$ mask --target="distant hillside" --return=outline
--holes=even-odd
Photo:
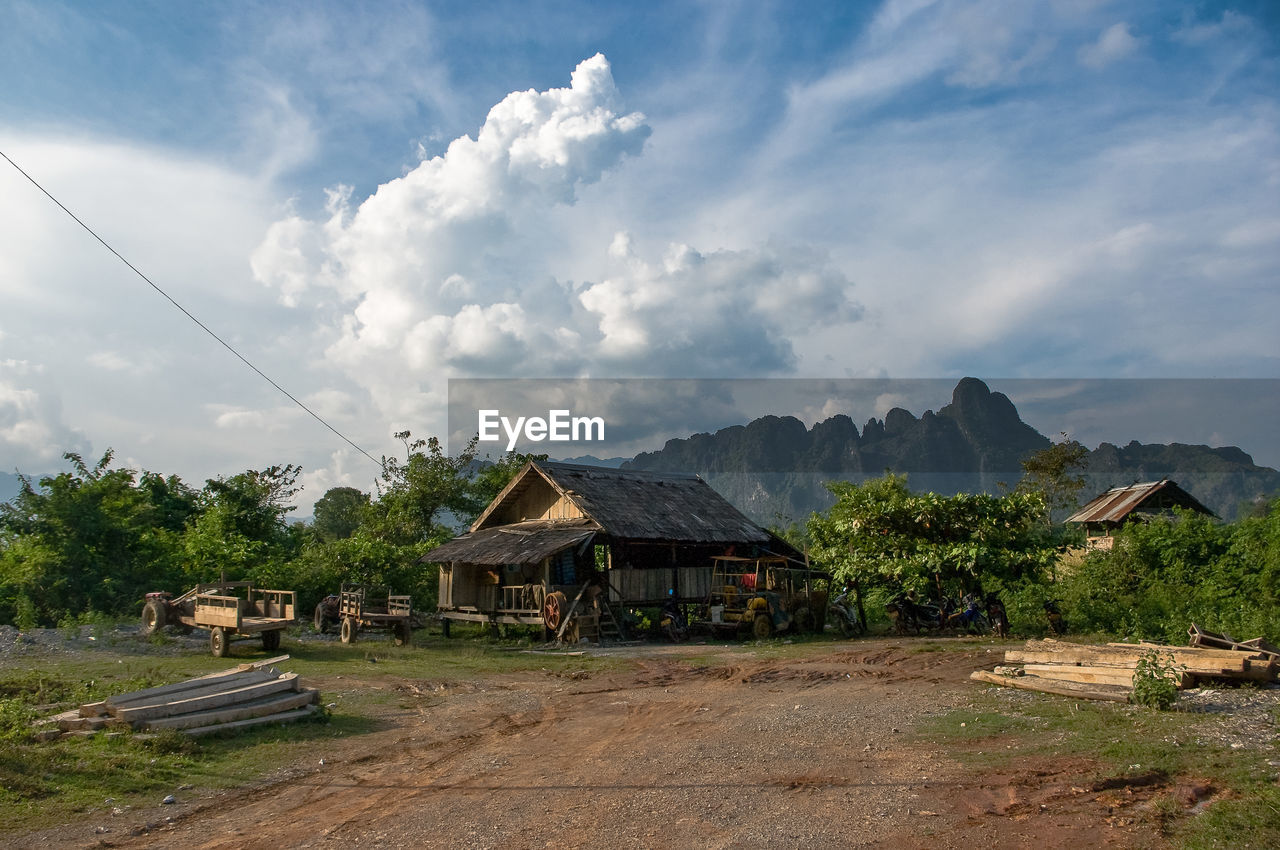
[[[1049,439],[1022,421],[1011,399],[973,378],[964,378],[955,386],[950,404],[917,417],[902,408],[891,409],[882,421],[872,417],[860,432],[848,416],[836,415],[808,429],[795,417],[766,416],[740,426],[668,441],[662,450],[638,455],[623,468],[697,473],[757,521],[799,520],[832,504],[823,482],[835,479],[858,480],[879,476],[887,470],[907,474],[911,488],[943,493],[997,491],[1002,484],[1012,487],[1021,477],[1020,460],[1050,444]],[[1178,444],[1144,445],[1134,442],[1121,449],[1106,442],[1090,453],[1084,499],[1115,485],[1170,477],[1225,519],[1233,517],[1242,503],[1280,492],[1280,471],[1255,465],[1249,455],[1239,449]]]
[[[21,487],[21,481],[18,475],[12,473],[0,472],[0,502],[8,501],[15,497],[20,491]]]
[[[583,456],[570,457],[558,459],[552,458],[561,462],[578,464],[609,468],[619,468],[631,459],[624,457],[618,457],[600,458],[593,455],[581,455]]]

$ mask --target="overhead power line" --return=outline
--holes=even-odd
[[[274,388],[362,455],[381,467],[381,461],[376,459],[275,381],[179,303],[122,255],[6,154],[0,150],[0,155],[32,184],[111,253],[166,300]]]

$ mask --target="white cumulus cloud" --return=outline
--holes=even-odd
[[[686,245],[673,245],[659,263],[648,262],[632,253],[626,235],[617,236],[609,252],[623,267],[579,295],[582,305],[598,318],[598,360],[619,372],[660,375],[741,376],[771,374],[789,370],[796,362],[790,339],[806,327],[846,322],[857,318],[859,309],[849,296],[853,284],[820,253],[796,248],[700,252]]]
[[[288,305],[302,307],[335,296],[347,306],[331,333],[325,358],[368,389],[381,415],[413,427],[438,421],[446,378],[456,376],[628,374],[685,375],[737,375],[770,373],[791,368],[795,360],[787,334],[811,323],[855,319],[859,310],[849,298],[850,282],[818,252],[796,247],[708,251],[676,244],[658,261],[640,257],[624,232],[599,247],[587,281],[569,282],[556,247],[572,236],[551,214],[577,202],[583,187],[599,182],[631,156],[639,155],[650,130],[643,115],[624,110],[607,60],[598,54],[578,65],[567,88],[513,92],[492,108],[475,138],[464,136],[358,203],[344,186],[330,192],[326,217],[312,222],[291,212],[270,227],[252,259],[254,274]]]

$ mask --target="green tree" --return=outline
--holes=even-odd
[[[370,496],[354,487],[332,487],[315,503],[313,528],[323,540],[334,540],[350,537],[360,525],[363,515],[370,503]]]
[[[1058,441],[1043,449],[1033,453],[1021,461],[1023,476],[1017,488],[1022,492],[1037,492],[1043,495],[1049,510],[1046,519],[1064,517],[1078,506],[1079,495],[1085,484],[1085,479],[1080,473],[1087,465],[1089,450],[1079,442],[1070,438],[1066,432],[1062,432]]]
[[[189,511],[191,491],[175,477],[165,478],[144,473],[140,482],[132,469],[111,469],[113,453],[109,449],[92,468],[76,453],[64,454],[74,471],[40,479],[38,486],[24,477],[19,495],[11,502],[0,504],[0,621],[12,622],[21,610],[24,618],[47,626],[65,616],[94,611],[115,614],[130,612],[145,592],[166,587],[177,570],[180,520]]]
[[[292,562],[271,568],[268,573],[277,584],[297,590],[304,610],[326,594],[335,592],[343,582],[378,584],[412,595],[416,609],[434,608],[438,585],[438,574],[418,562],[424,553],[455,534],[455,528],[470,521],[482,508],[472,476],[475,466],[475,439],[456,457],[447,456],[437,438],[415,440],[408,431],[395,435],[405,444],[405,459],[385,457],[375,497],[359,508],[357,525],[348,536],[334,537],[316,533]],[[339,501],[326,496],[325,500],[354,508],[356,497],[344,493]],[[317,524],[328,513],[317,503]],[[348,517],[358,512],[345,510],[337,512]]]
[[[250,578],[258,571],[269,569],[295,555],[300,547],[299,536],[288,528],[286,517],[295,507],[289,503],[299,491],[295,483],[302,469],[295,465],[275,465],[262,470],[249,470],[227,478],[209,479],[197,500],[199,514],[187,527],[182,540],[186,556],[186,584],[222,579],[235,580]]]
[[[830,568],[837,579],[853,582],[857,587],[885,586],[926,593],[939,583],[970,591],[991,582],[1002,583],[1040,576],[1057,555],[1041,521],[1045,508],[1043,497],[1037,493],[939,495],[909,491],[905,477],[891,474],[862,483],[830,482],[827,487],[838,499],[826,514],[814,514],[807,524],[815,558]]]
[[[452,534],[453,528],[477,515],[481,507],[475,497],[470,477],[477,441],[474,437],[457,457],[446,455],[437,437],[414,440],[408,430],[394,435],[405,444],[406,459],[401,461],[393,457],[383,456],[378,496],[372,504],[364,527],[372,536],[402,547],[444,538]]]

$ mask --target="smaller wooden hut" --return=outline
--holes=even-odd
[[[1093,499],[1068,518],[1066,522],[1084,525],[1087,537],[1086,550],[1110,550],[1114,544],[1113,532],[1127,522],[1144,521],[1156,516],[1171,516],[1175,507],[1199,512],[1211,516],[1215,514],[1169,478],[1154,482],[1138,483],[1113,488]]]
[[[699,477],[543,461],[528,463],[475,521],[468,532],[428,552],[421,561],[440,564],[439,612],[446,625],[450,620],[504,624],[541,625],[555,631],[574,612],[591,605],[606,622],[613,619],[612,609],[661,605],[664,601],[703,602],[709,594],[713,559],[723,555],[776,556],[803,562],[802,554],[743,515]]]

